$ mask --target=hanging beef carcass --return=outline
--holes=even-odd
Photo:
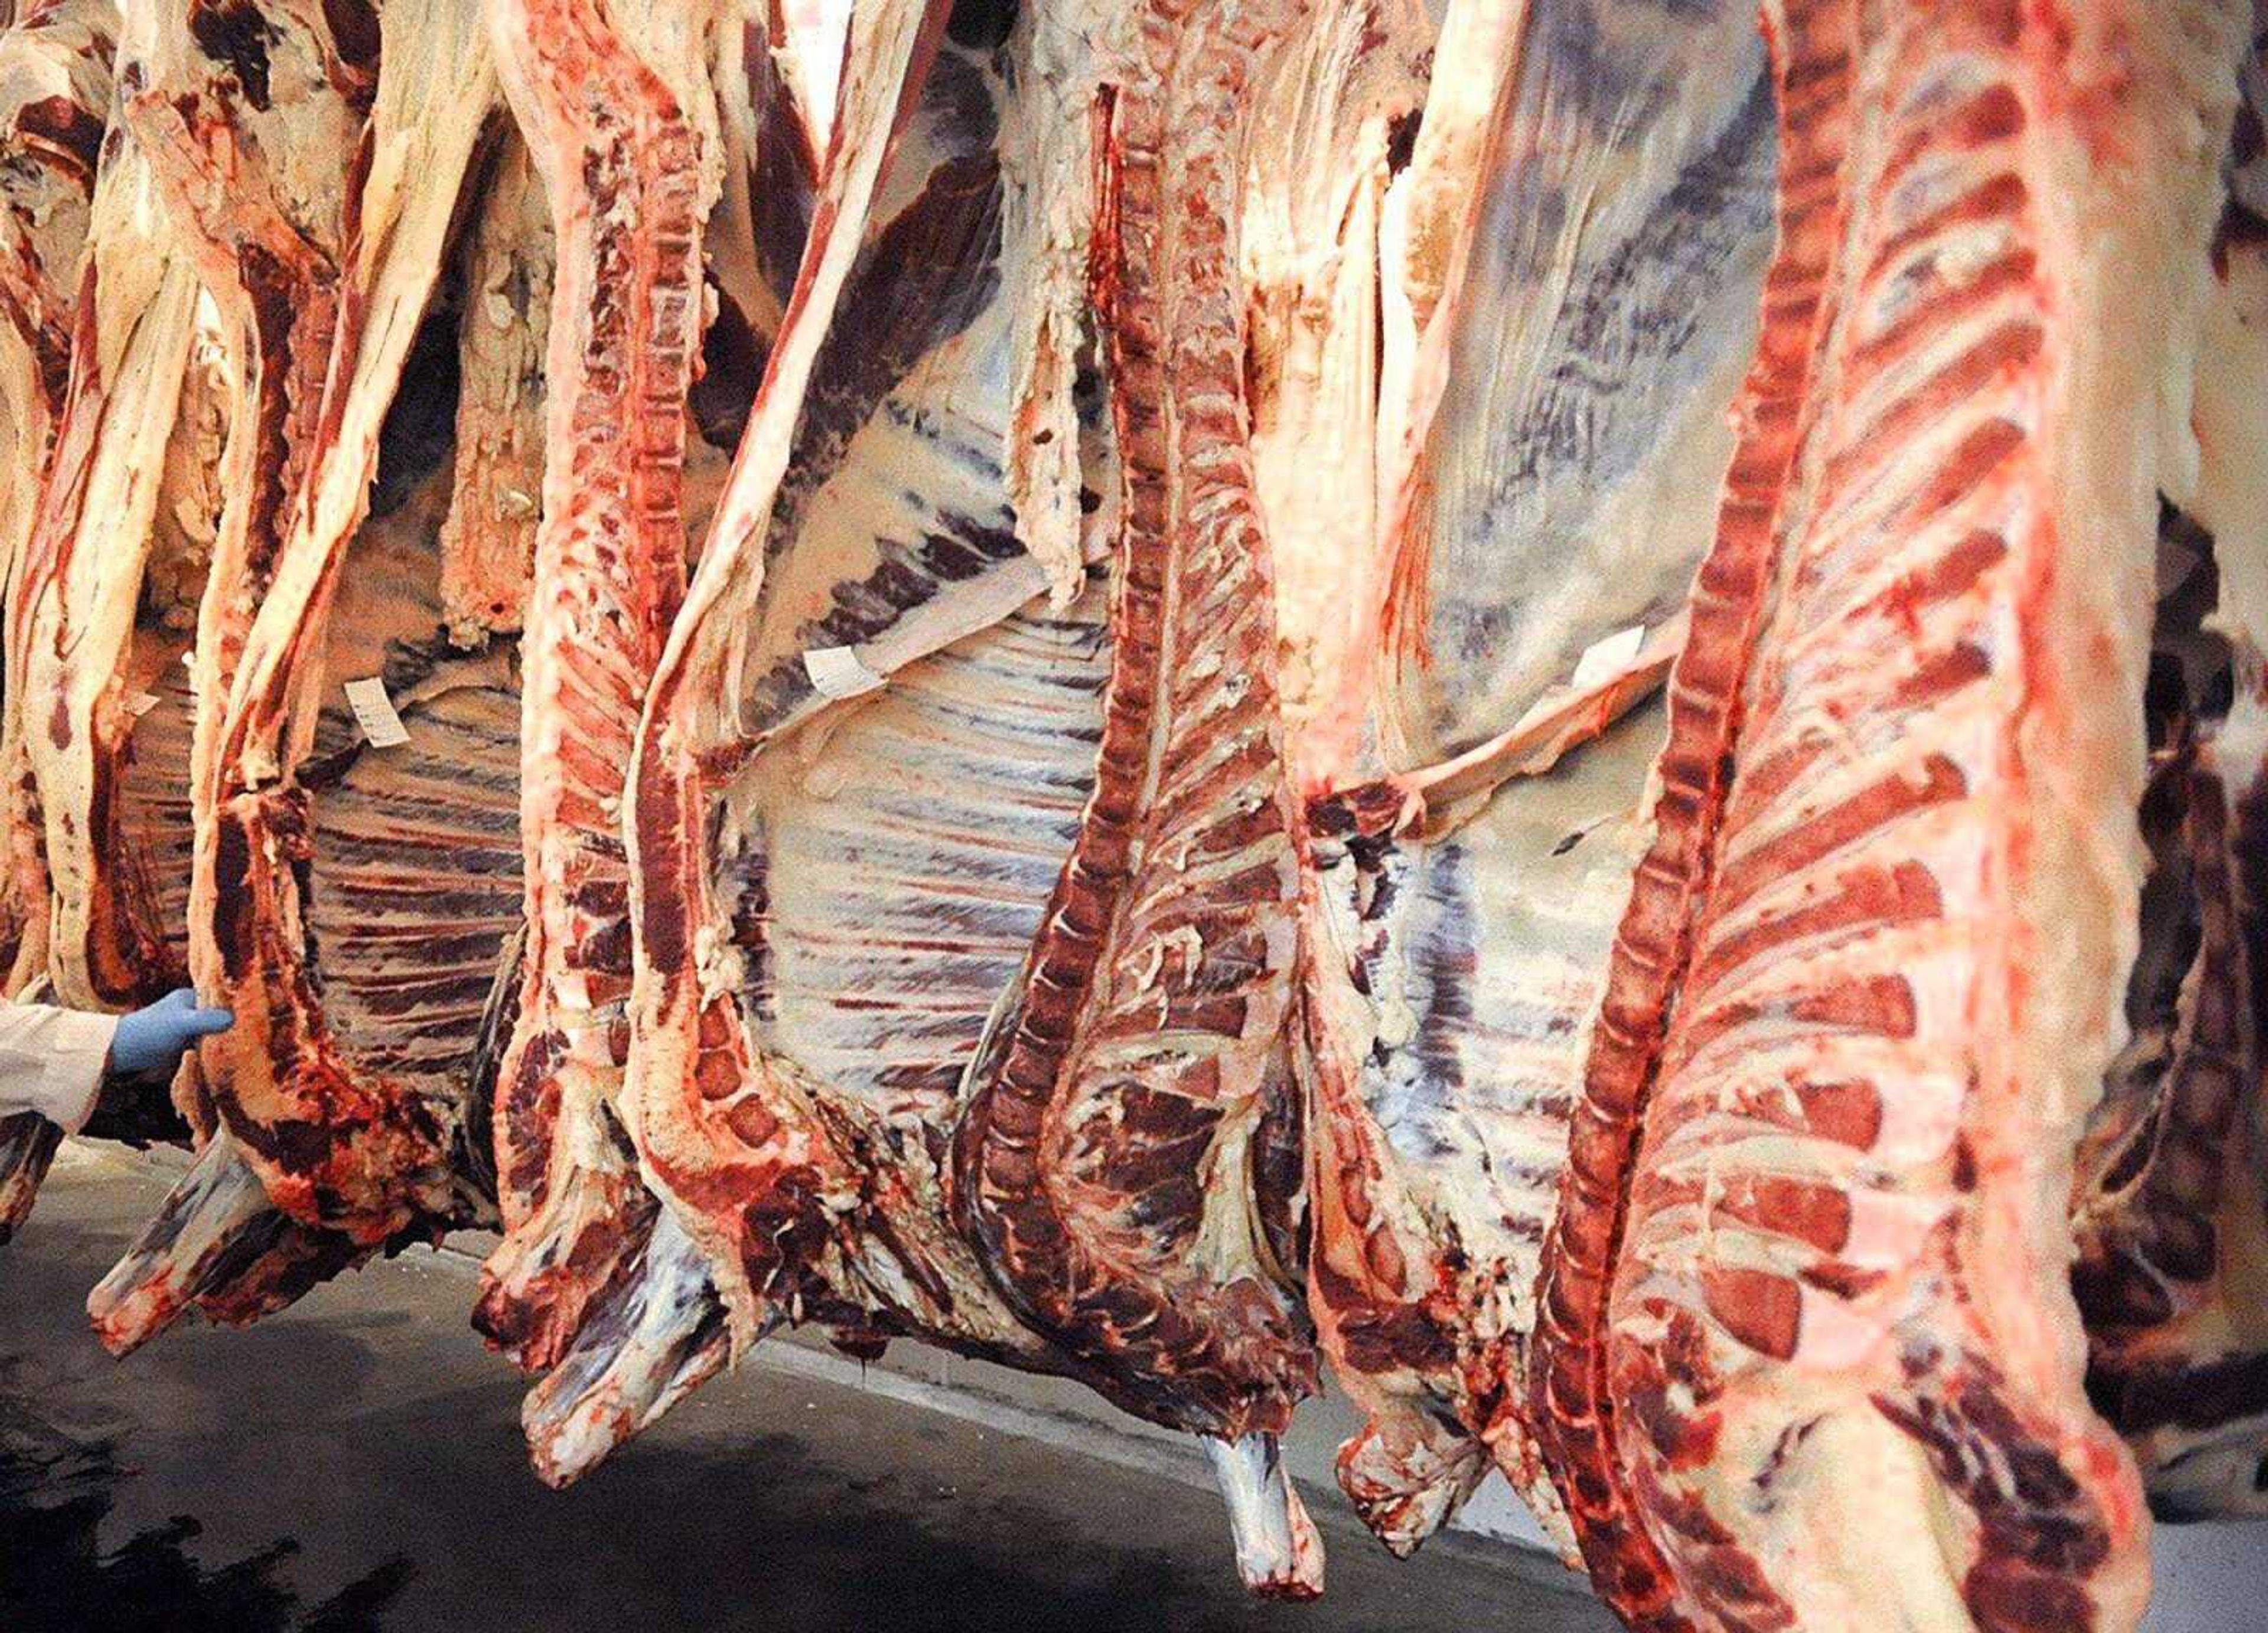
[[[998,446],[1000,428],[982,419],[986,350],[968,335],[983,313],[1000,329],[996,75],[983,55],[954,54],[901,132],[895,188],[882,202],[842,299],[840,340],[824,345],[832,311],[807,300],[779,340],[775,368],[811,371],[799,460],[770,533],[765,600],[751,643],[763,718],[790,724],[827,703],[800,664],[804,644],[910,636],[909,656],[1004,615],[1042,585],[1031,574],[1002,589],[985,581],[1021,562],[1004,517],[986,526],[973,513],[998,508],[998,480],[977,461]],[[639,1347],[661,1338],[651,1327],[637,1339],[629,1318],[659,1290],[689,1276],[701,1298],[654,1313],[681,1321],[680,1339],[714,1332],[715,1298],[691,1269],[682,1232],[655,1228],[627,1154],[619,1151],[619,1078],[606,1065],[554,1076],[549,1095],[528,1092],[518,1125],[499,1123],[505,1169],[519,1151],[533,1209],[495,1261],[480,1320],[533,1365],[556,1361],[626,1253],[634,1256],[583,1344],[529,1404],[532,1447],[549,1478],[569,1479],[636,1426],[652,1392],[680,1390],[714,1363],[703,1343],[667,1355]],[[767,273],[777,270],[783,226],[800,227],[809,210],[783,160],[799,151],[791,120],[776,126],[791,141],[761,158],[754,207],[772,216],[756,237]],[[889,134],[856,121],[889,110],[895,88],[868,85],[850,113],[853,151]],[[765,63],[752,57],[752,117],[790,114]],[[867,659],[888,669],[899,663],[868,647]],[[762,408],[751,439],[768,433]]]
[[[2233,99],[2234,7],[2099,4],[2067,11],[1822,3],[1771,8],[1781,126],[1780,239],[1715,546],[1697,580],[1690,636],[1675,674],[1655,833],[1617,939],[1546,1259],[1528,1409],[1600,1589],[1634,1627],[2132,1627],[2147,1581],[2141,1503],[2132,1465],[2082,1395],[2066,1203],[2073,1147],[2109,1060],[2131,951],[2156,489],[2179,469],[2215,169]]]
[[[48,581],[29,559],[31,532],[64,401],[81,261],[111,89],[111,60],[119,18],[111,0],[49,0],[27,7],[0,33],[0,955],[11,996],[43,982],[46,972],[48,886],[38,804],[27,764],[29,620]],[[0,1243],[27,1214],[59,1138],[52,1126],[29,1115],[0,1121]]]
[[[1587,1021],[1644,839],[1640,797],[1662,725],[1651,708],[1551,772],[1557,759],[1654,688],[1680,630],[1685,589],[1710,535],[1710,500],[1731,445],[1723,415],[1753,342],[1756,292],[1770,244],[1772,110],[1761,42],[1744,4],[1660,14],[1540,0],[1489,58],[1464,51],[1460,78],[1503,81],[1484,96],[1437,66],[1414,165],[1397,186],[1420,204],[1457,195],[1432,166],[1460,167],[1463,242],[1410,231],[1404,280],[1432,328],[1400,407],[1418,435],[1388,529],[1392,597],[1369,634],[1384,662],[1340,670],[1348,695],[1306,737],[1319,891],[1309,1012],[1315,1081],[1310,1157],[1317,1231],[1309,1296],[1336,1372],[1371,1419],[1340,1454],[1341,1483],[1388,1545],[1406,1553],[1449,1517],[1496,1455],[1537,1512],[1557,1528],[1556,1503],[1532,1447],[1498,1409],[1534,1324],[1533,1280],[1553,1207]]]
[[[201,28],[196,8],[154,18],[149,52],[123,70],[131,123],[225,316],[243,379],[225,460],[223,517],[194,647],[195,856],[189,908],[191,967],[202,989],[235,1008],[239,1024],[183,1080],[184,1105],[203,1143],[197,1165],[90,1303],[105,1342],[122,1350],[158,1330],[193,1298],[223,1319],[258,1314],[396,1234],[478,1213],[477,1185],[463,1177],[468,1072],[504,943],[517,926],[517,696],[506,649],[458,650],[444,631],[436,545],[446,474],[364,527],[383,424],[442,260],[460,189],[495,102],[477,13],[453,0],[263,19],[256,29]],[[409,741],[380,747],[350,710],[348,686],[383,688],[362,710],[401,710]]]
[[[47,704],[23,733],[19,843],[44,888],[37,972],[21,972],[52,1002],[89,1009],[134,1007],[180,985],[191,831],[186,791],[191,712],[184,660],[212,534],[202,460],[217,449],[212,420],[220,388],[210,348],[200,344],[198,284],[175,240],[145,158],[127,131],[115,128],[106,143],[79,293],[68,384],[53,456],[21,560],[22,690]],[[0,1148],[10,1216],[21,1218],[55,1147],[58,1131],[36,1119],[13,1123]],[[184,1128],[161,1091],[133,1100],[106,1096],[87,1132],[129,1139],[180,1138]]]
[[[2268,962],[2268,743],[2262,689],[2268,662],[2268,465],[2263,459],[2268,397],[2268,166],[2259,117],[2268,104],[2268,27],[2257,27],[2232,141],[2191,416],[2200,446],[2194,485],[2170,492],[2161,535],[2160,624],[2149,696],[2154,772],[2142,810],[2154,865],[2141,892],[2141,949],[2128,982],[2127,1016],[2134,1034],[2116,1062],[2080,1151],[2073,1202],[2079,1254],[2073,1284],[2088,1334],[2088,1395],[2135,1453],[2154,1510],[2161,1519],[2223,1519],[2268,1512],[2268,1310],[2254,1291],[2268,1266],[2268,1092],[2263,1085]]]
[[[1301,73],[1363,74],[1373,52],[1389,79],[1415,53],[1383,8],[1134,7],[1122,82],[1108,85],[1099,139],[1094,273],[1123,505],[1112,555],[1112,654],[1094,790],[1030,952],[971,1062],[952,1177],[955,1212],[1012,1306],[1121,1407],[1204,1437],[1237,1521],[1246,1579],[1266,1591],[1303,1594],[1321,1588],[1320,1545],[1276,1460],[1274,1440],[1316,1378],[1306,1314],[1287,1295],[1306,1253],[1293,1011],[1304,839],[1284,752],[1276,591],[1251,444],[1259,379],[1312,362],[1252,318],[1238,287],[1246,216],[1266,194],[1246,169],[1270,154],[1253,136],[1270,114],[1293,121],[1337,95]],[[1286,391],[1272,405],[1295,423],[1314,403]],[[1310,202],[1294,178],[1280,178],[1289,215]]]
[[[858,254],[837,306],[806,298],[780,338],[773,374],[809,372],[795,467],[764,539],[764,601],[750,629],[753,737],[779,730],[828,702],[801,658],[805,647],[832,648],[886,673],[970,629],[998,621],[1045,585],[1017,550],[992,464],[1002,438],[999,346],[1012,287],[1001,276],[997,47],[981,19],[964,19],[946,61],[903,123],[891,174],[863,234],[855,218],[821,214]],[[495,1331],[515,1306],[565,1338],[585,1303],[605,1285],[612,1255],[577,1248],[597,1239],[636,1247],[650,1222],[618,1217],[626,1170],[613,1147],[620,1109],[601,1074],[590,1074],[529,1132],[549,1136],[548,1211],[527,1232],[550,1283],[502,1300],[493,1286],[482,1319]],[[530,1404],[530,1435],[539,1466],[553,1479],[571,1478],[648,1415],[640,1406],[672,1384],[666,1359],[706,1376],[705,1350],[666,1357],[631,1346],[625,1311],[686,1271],[672,1255],[690,1250],[679,1234],[644,1254],[590,1341]],[[844,114],[847,143],[835,156],[838,180],[888,137],[897,85],[865,81]],[[764,401],[790,407],[769,423],[761,406],[749,439],[796,430],[791,386],[773,386]],[[669,1308],[689,1338],[713,1301]],[[781,210],[776,167],[773,196],[758,198],[759,209]]]
[[[1235,294],[1244,101],[1300,18],[1294,7],[1159,5],[1137,10],[1130,82],[1116,88],[1100,137],[1105,180],[1096,237],[1098,296],[1123,496],[1113,559],[1112,655],[1095,787],[1021,975],[1001,1004],[968,1076],[972,1093],[956,1142],[955,1207],[1010,1300],[1121,1406],[1223,1443],[1281,1431],[1295,1402],[1315,1387],[1314,1354],[1284,1282],[1298,1273],[1299,1183],[1270,1148],[1296,1137],[1299,1103],[1290,1061],[1301,844],[1277,708],[1274,586],[1252,478],[1243,393],[1245,314]]]
[[[492,8],[490,27],[513,106],[548,191],[561,255],[550,327],[543,509],[525,651],[525,754],[521,806],[527,930],[515,1033],[501,1070],[494,1130],[504,1240],[490,1262],[477,1323],[526,1367],[549,1368],[651,1225],[652,1207],[610,1117],[620,1076],[630,974],[627,872],[620,832],[622,783],[645,687],[683,591],[687,533],[681,491],[688,397],[703,327],[703,221],[722,192],[738,267],[725,324],[750,351],[775,327],[765,270],[792,264],[807,150],[762,36],[703,8],[505,7]],[[723,382],[750,387],[745,355]],[[729,105],[720,120],[711,76]]]
[[[742,48],[739,14],[699,5],[658,8],[639,27],[674,85],[622,102],[610,173],[569,155],[562,166],[591,195],[554,279],[552,232],[531,165],[556,156],[549,147],[507,136],[488,163],[463,246],[453,473],[417,482],[415,391],[387,422],[376,516],[356,535],[350,483],[369,482],[370,467],[322,470],[312,492],[336,503],[291,537],[312,570],[289,585],[306,599],[281,618],[271,592],[253,636],[295,644],[276,654],[264,697],[239,687],[231,728],[251,744],[242,795],[217,791],[220,872],[211,929],[228,980],[285,996],[263,1008],[276,1031],[260,1048],[237,1037],[239,1100],[299,1109],[215,1141],[149,1235],[97,1295],[99,1325],[121,1345],[147,1335],[217,1264],[230,1284],[201,1293],[209,1314],[255,1314],[375,1244],[484,1220],[496,1189],[488,1132],[491,1092],[524,991],[582,979],[581,957],[606,953],[605,858],[587,852],[615,798],[594,783],[607,689],[634,701],[644,684],[637,626],[666,614],[686,543],[674,500],[694,356],[711,306],[698,281],[702,229],[725,170],[709,81]],[[425,232],[387,239],[400,268],[439,261],[457,181],[484,120],[488,24],[467,6],[435,15],[387,14],[371,139],[377,150],[440,144],[395,212]],[[593,460],[631,447],[643,473],[617,497],[644,526],[644,542],[626,551],[610,539],[531,554],[546,411],[578,430],[570,482],[612,497]],[[382,687],[404,717],[407,745],[359,744],[334,691],[306,754],[276,783],[277,722],[342,680]],[[609,44],[624,93],[660,84],[603,18],[570,11],[558,29],[501,28],[505,40],[541,37],[572,53]],[[743,347],[764,318],[755,266],[764,245],[726,245],[715,276]],[[444,62],[473,77],[472,95],[448,115],[391,126]],[[325,1228],[319,1264],[299,1241],[265,1254],[244,1246],[282,1219]],[[559,343],[593,347],[586,390],[579,356],[547,383],[541,360],[547,327]],[[522,1022],[541,1054],[559,1025],[549,997]],[[727,190],[743,238],[756,232],[745,178]],[[519,937],[523,845],[539,923]],[[366,371],[365,413],[382,408],[392,379]],[[298,965],[292,925],[310,927],[317,968]],[[688,105],[674,130],[647,117],[681,94]],[[241,824],[248,864],[232,872],[225,840]],[[637,257],[675,270],[659,283],[640,284]],[[622,305],[623,283],[652,294],[650,312]],[[228,955],[249,947],[251,975],[228,969]],[[516,787],[523,763],[530,783],[525,822]],[[506,1098],[506,1137],[527,1108]]]
[[[971,630],[996,624],[1047,586],[1046,575],[1020,549],[1001,494],[1010,333],[1019,311],[1002,242],[1000,26],[980,6],[953,24],[933,70],[854,76],[830,160],[823,232],[812,241],[723,510],[749,530],[733,545],[762,561],[761,596],[751,618],[716,629],[746,634],[742,714],[755,768],[736,811],[755,833],[728,830],[718,866],[742,917],[762,914],[765,876],[770,831],[749,808],[812,796],[795,759],[782,754],[780,787],[758,750],[770,738],[831,709],[846,676],[888,675]],[[530,1441],[547,1478],[570,1479],[718,1364],[721,1307],[690,1239],[666,1217],[646,1244],[650,1221],[608,1216],[623,1182],[609,1131],[628,1117],[615,1085],[592,1077],[583,1095],[559,1098],[545,1179],[553,1217],[538,1222],[539,1259],[555,1268],[543,1298],[576,1313],[607,1285],[605,1257],[564,1250],[593,1228],[621,1233],[637,1257],[563,1367],[530,1401]],[[951,1076],[991,999],[987,990],[956,1026],[949,1000],[911,1036],[886,1032],[880,996],[858,1001],[873,1020],[843,1027],[831,1065],[850,1077],[901,1079],[902,1092]],[[760,530],[747,521],[747,493],[774,438],[793,438],[796,457]],[[897,960],[899,970],[950,993],[956,945],[940,925],[925,969]],[[752,959],[751,980],[803,975],[792,952]],[[958,890],[929,908],[913,893],[905,910],[967,916],[970,899]],[[857,887],[852,869],[808,879],[811,891]],[[579,1323],[536,1306],[534,1314],[570,1337]],[[886,176],[874,173],[895,128],[897,143]],[[918,1232],[920,1216],[908,1206],[897,1227]],[[779,1006],[768,997],[748,1007],[761,1019]],[[827,291],[811,290],[831,251]],[[1014,670],[1008,685],[1044,681]]]
[[[216,520],[206,472],[225,436],[225,387],[195,272],[173,229],[148,158],[128,129],[114,127],[95,205],[69,387],[53,468],[35,519],[32,551],[49,585],[31,614],[26,678],[32,694],[52,700],[49,717],[26,743],[41,815],[52,908],[48,972],[58,1001],[82,1008],[122,1008],[150,1001],[183,982],[192,830],[187,794],[193,709],[187,662]]]
[[[11,991],[44,975],[45,877],[39,852],[37,809],[23,765],[27,699],[21,669],[28,651],[27,622],[45,582],[27,559],[30,534],[63,407],[81,266],[111,85],[117,12],[108,0],[50,0],[29,8],[0,35],[0,454],[6,487],[0,489],[0,563],[6,567],[6,716],[0,752],[7,757],[7,922],[22,940],[13,952]]]

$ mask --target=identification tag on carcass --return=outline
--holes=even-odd
[[[1646,632],[1644,625],[1636,625],[1598,640],[1583,652],[1575,668],[1572,684],[1578,690],[1587,690],[1608,681],[1626,667],[1642,651]]]
[[[802,656],[806,673],[814,689],[829,700],[841,700],[858,695],[881,686],[884,679],[867,668],[850,646],[806,650]]]
[[[345,681],[343,689],[350,707],[367,742],[374,748],[386,748],[408,744],[410,737],[387,692],[382,678],[372,677]]]

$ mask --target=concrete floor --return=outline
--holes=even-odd
[[[162,1194],[165,1176],[141,1164],[81,1158],[59,1168],[26,1231],[0,1257],[0,1629],[169,1633],[488,1633],[488,1629],[763,1629],[789,1633],[898,1633],[976,1628],[1174,1633],[1235,1629],[1607,1633],[1614,1622],[1551,1564],[1475,1539],[1443,1538],[1403,1565],[1363,1536],[1333,1494],[1309,1492],[1329,1547],[1329,1593],[1314,1607],[1252,1605],[1235,1585],[1218,1504],[1209,1492],[822,1379],[756,1365],[712,1384],[578,1488],[553,1494],[526,1472],[517,1425],[519,1384],[470,1334],[468,1263],[422,1252],[320,1290],[285,1315],[239,1333],[186,1325],[118,1365],[86,1335],[82,1299]]]

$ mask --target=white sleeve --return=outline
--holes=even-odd
[[[103,1083],[118,1017],[39,1005],[0,1004],[0,1114],[37,1113],[72,1134],[83,1127],[92,1111]]]

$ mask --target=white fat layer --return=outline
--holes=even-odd
[[[103,702],[126,682],[172,436],[188,379],[199,291],[195,276],[178,246],[141,147],[127,136],[98,186],[90,237],[97,356],[79,362],[65,445],[71,457],[89,461],[76,516],[52,515],[43,525],[70,533],[70,549],[59,580],[34,610],[26,685],[33,695],[60,698],[70,723],[66,744],[57,747],[52,732],[32,733],[26,740],[44,813],[54,929],[48,970],[61,1002],[99,1008],[87,963],[95,885],[102,869],[124,862],[93,853],[95,836],[79,815],[92,800]],[[137,725],[150,710],[133,710]]]
[[[2213,537],[2221,589],[2215,624],[2248,650],[2253,676],[2268,651],[2268,415],[2260,406],[2268,401],[2268,246],[2250,242],[2228,247],[2225,274],[2215,281],[2205,303],[2191,422],[2199,452],[2198,480],[2186,509]]]
[[[1247,374],[1256,492],[1266,519],[1275,577],[1281,708],[1293,734],[1368,677],[1382,587],[1378,473],[1381,215],[1389,176],[1388,146],[1396,125],[1414,116],[1425,92],[1418,64],[1432,39],[1423,9],[1408,4],[1328,7],[1280,57],[1260,98],[1245,166],[1238,249],[1246,310]]]
[[[2135,422],[2134,404],[2187,394],[2206,307],[2208,242],[2220,206],[2219,167],[2227,144],[2246,7],[2230,4],[2142,9],[2130,37],[2081,40],[2081,50],[2132,54],[2157,89],[2137,102],[2138,163],[2117,173],[2095,164],[2078,129],[2058,127],[2039,157],[2058,185],[2036,188],[2051,236],[2051,264],[2069,264],[2070,309],[2058,316],[2071,349],[2048,492],[2065,559],[2088,567],[2053,577],[2043,685],[2060,688],[2072,718],[2043,714],[2020,744],[2032,771],[2030,829],[2036,850],[2016,885],[2025,940],[2009,949],[2032,1001],[2007,1035],[2009,1082],[2022,1088],[2025,1114],[2008,1114],[2015,1150],[1982,1154],[1988,1167],[2008,1160],[2011,1181],[1996,1189],[2007,1211],[1990,1225],[2018,1232],[2022,1247],[1978,1242],[1981,1267],[1993,1274],[1976,1290],[1999,1351],[2027,1383],[2086,1419],[2078,1384],[2084,1348],[2066,1285],[2067,1208],[2073,1145],[2123,1034],[2123,987],[2137,946],[2136,909],[2144,858],[2132,820],[2142,783],[2142,746],[2133,709],[2146,664],[2152,580],[2158,492],[2186,457],[2181,419]],[[2126,317],[2150,312],[2149,345],[2131,344]]]
[[[1674,615],[1713,531],[1716,495],[1733,444],[1725,412],[1753,349],[1761,279],[1771,249],[1774,135],[1763,50],[1751,11],[1730,4],[1683,11],[1673,22],[1599,1],[1530,9],[1483,191],[1472,202],[1476,236],[1451,304],[1454,328],[1442,362],[1454,387],[1429,422],[1397,576],[1396,674],[1389,702],[1389,762],[1398,769],[1444,761],[1506,729],[1604,635]]]
[[[1004,426],[1001,457],[1018,538],[1046,575],[1053,607],[1061,612],[1081,590],[1086,554],[1080,496],[1082,483],[1101,474],[1082,472],[1078,412],[1071,395],[1081,348],[1089,338],[1087,297],[1097,167],[1094,144],[1101,60],[1122,45],[1115,34],[1132,15],[1130,10],[1076,0],[1020,9],[1014,51],[1026,68],[1004,115],[1002,136],[1004,281],[1012,292],[1012,407]]]

